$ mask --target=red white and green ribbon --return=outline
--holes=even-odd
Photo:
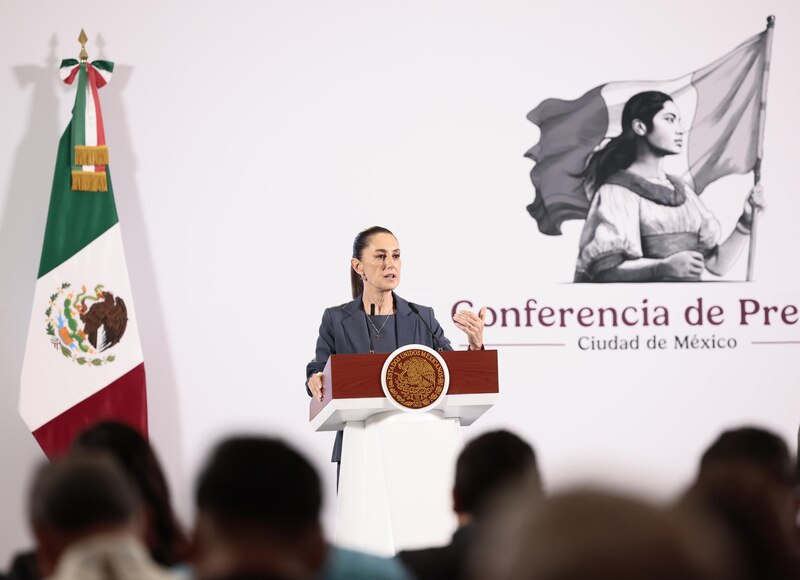
[[[72,132],[72,189],[76,191],[108,191],[106,168],[108,161],[108,154],[99,95],[99,90],[109,82],[114,68],[113,61],[97,60],[90,63],[69,59],[61,62],[60,74],[63,81],[71,86],[77,78],[77,87],[75,104],[73,109]]]

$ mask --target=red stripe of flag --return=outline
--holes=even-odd
[[[142,363],[101,390],[67,410],[33,432],[36,439],[48,458],[52,459],[61,455],[68,450],[75,438],[88,427],[104,420],[116,420],[130,425],[147,437],[148,427],[144,364]]]

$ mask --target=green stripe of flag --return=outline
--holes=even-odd
[[[70,258],[118,222],[110,174],[107,166],[108,192],[71,191],[71,162],[72,156],[71,138],[73,122],[70,122],[59,143],[57,158],[38,277],[41,277]]]

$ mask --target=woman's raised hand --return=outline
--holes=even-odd
[[[470,350],[480,350],[483,346],[483,332],[486,314],[486,307],[482,307],[478,315],[468,310],[460,310],[454,315],[453,320],[456,326],[461,330],[467,334]]]

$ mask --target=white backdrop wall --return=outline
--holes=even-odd
[[[797,94],[800,87],[800,9],[794,0],[675,2],[608,1],[277,2],[273,1],[84,3],[0,0],[0,387],[2,466],[0,470],[0,567],[14,550],[30,545],[24,517],[25,488],[32,466],[43,457],[16,412],[18,384],[58,140],[69,118],[74,91],[58,83],[58,62],[78,55],[78,30],[87,29],[90,57],[116,61],[116,75],[101,93],[115,189],[148,373],[152,439],[165,463],[180,513],[190,523],[192,479],[210,444],[228,432],[245,430],[278,433],[311,455],[325,478],[328,526],[334,519],[334,471],[327,462],[332,436],[309,432],[303,379],[323,307],[348,300],[348,257],[354,233],[375,222],[392,228],[401,240],[404,266],[400,295],[434,307],[450,338],[462,343],[447,314],[457,300],[521,309],[529,298],[559,306],[670,302],[676,313],[699,296],[733,307],[748,295],[786,305],[799,302],[796,227],[800,198],[796,193]],[[767,14],[777,14],[763,172],[770,208],[761,221],[756,284],[570,286],[581,222],[569,222],[560,237],[543,237],[524,208],[534,197],[524,153],[539,137],[524,115],[546,97],[575,98],[596,85],[613,80],[675,78],[700,68],[762,29]],[[563,342],[564,348],[500,347],[502,402],[464,435],[506,426],[535,444],[547,485],[553,490],[582,480],[615,486],[665,500],[690,481],[700,451],[725,427],[751,422],[774,429],[793,443],[799,421],[798,346],[756,348],[756,338],[797,340],[796,326],[744,328],[731,322],[714,333],[738,338],[735,352],[581,352],[576,346],[578,329],[488,328],[488,343]],[[703,198],[730,229],[753,177],[728,177],[708,189]],[[743,279],[743,259],[726,279]],[[643,340],[654,332],[637,328]]]

